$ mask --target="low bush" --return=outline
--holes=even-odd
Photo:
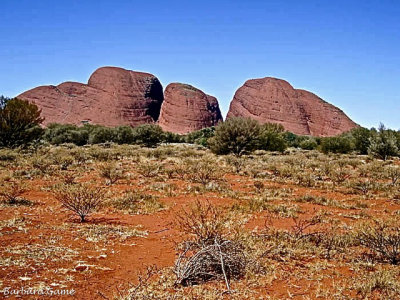
[[[185,136],[185,141],[186,143],[197,144],[207,147],[208,147],[208,140],[214,136],[215,132],[215,127],[208,127],[210,128],[206,128],[196,131],[190,133]]]
[[[258,149],[270,151],[276,151],[283,152],[287,147],[287,145],[283,135],[285,131],[283,126],[279,124],[271,123],[268,123],[261,125],[261,132],[259,138],[260,143]]]
[[[74,125],[60,124],[53,123],[48,125],[45,131],[43,138],[48,142],[55,145],[58,145],[67,143],[71,143],[80,146],[87,144],[89,139],[89,131],[87,126],[82,127],[78,127]]]
[[[85,222],[87,216],[96,210],[104,201],[105,193],[102,189],[90,187],[89,185],[83,184],[77,184],[71,185],[65,184],[56,188],[54,192],[55,198],[66,208],[74,213],[79,216],[81,222]]]

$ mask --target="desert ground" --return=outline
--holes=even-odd
[[[384,161],[360,155],[328,155],[315,151],[288,149],[284,154],[262,151],[239,157],[231,155],[217,156],[201,146],[182,144],[161,145],[156,148],[147,148],[131,145],[104,144],[80,147],[72,145],[42,147],[37,152],[0,150],[1,205],[0,209],[0,289],[74,289],[74,296],[55,296],[51,299],[338,299],[400,299],[399,266],[400,237],[397,230],[400,219],[400,159]],[[225,271],[217,276],[201,276],[190,263],[204,231],[224,245]],[[79,187],[97,193],[99,201],[95,211],[87,215],[84,222],[61,201]],[[39,296],[29,295],[18,299],[43,299]],[[193,271],[189,279],[182,270],[189,268]],[[15,295],[8,295],[9,299],[19,298]],[[195,244],[196,248],[186,247]]]

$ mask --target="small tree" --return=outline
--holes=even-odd
[[[145,124],[136,127],[133,129],[134,141],[137,144],[148,147],[155,147],[163,141],[164,137],[164,133],[160,126],[152,124]]]
[[[241,118],[233,117],[228,119],[224,122],[215,127],[215,136],[209,139],[210,150],[216,154],[227,154],[232,153],[238,156],[240,156],[246,153],[256,150],[260,144],[261,125],[256,121],[249,118]]]
[[[54,193],[56,199],[61,202],[63,206],[76,214],[80,217],[81,222],[85,222],[86,216],[96,210],[101,204],[104,200],[105,193],[102,189],[98,188],[93,188],[87,185],[82,184],[68,185],[69,184],[59,187]]]
[[[10,100],[4,99],[4,96],[0,104],[0,147],[12,147],[25,146],[40,138],[43,133],[43,129],[39,126],[43,121],[44,119],[40,117],[41,110],[33,103],[15,98]]]
[[[3,109],[8,101],[11,99],[6,97],[5,98],[2,94],[0,97],[0,109]]]
[[[395,135],[393,131],[387,130],[383,124],[380,124],[378,132],[373,135],[370,139],[370,145],[368,149],[368,153],[373,156],[381,159],[386,160],[391,156],[395,156],[399,154],[399,150],[397,146],[397,140]]]

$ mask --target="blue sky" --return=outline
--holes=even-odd
[[[171,82],[189,83],[218,98],[224,115],[227,111],[234,93],[247,79],[271,76],[288,80],[294,87],[310,90],[329,102],[340,107],[356,122],[367,127],[376,126],[381,121],[391,128],[400,129],[400,7],[400,0],[328,1],[318,0],[292,1],[235,1],[156,1],[97,1],[0,0],[0,9],[2,13],[0,29],[0,93],[10,97],[39,85],[56,84],[69,80],[86,82],[92,72],[100,66],[111,65],[153,73],[159,78],[164,87]]]

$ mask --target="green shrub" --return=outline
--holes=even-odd
[[[322,139],[321,144],[321,148],[322,152],[327,153],[344,153],[342,154],[350,153],[353,149],[352,143],[350,138],[346,136],[338,136],[334,137],[327,137]]]
[[[161,128],[160,126],[152,124],[145,124],[136,127],[133,129],[134,141],[137,144],[148,147],[155,147],[157,146],[163,141],[164,137],[164,133]]]
[[[89,143],[92,144],[97,144],[109,142],[113,142],[114,138],[114,132],[113,128],[110,128],[101,126],[97,126],[90,132],[89,137]]]
[[[114,129],[114,134],[113,132],[114,137],[113,138],[114,142],[118,143],[119,144],[132,144],[134,141],[134,136],[132,127],[128,126],[119,126]]]
[[[304,150],[315,150],[318,146],[318,144],[314,138],[307,138],[300,142],[299,147]]]
[[[54,124],[49,124],[45,131],[44,135],[44,139],[50,143],[56,145],[67,143],[72,143],[76,145],[80,146],[84,145],[88,143],[89,135],[89,131],[86,126],[82,127],[78,127],[74,125],[68,125],[60,124],[52,123]]]
[[[372,134],[370,130],[366,128],[360,127],[352,129],[349,133],[353,139],[354,149],[360,154],[364,154],[362,155],[368,154],[368,149],[370,145],[370,138]]]
[[[39,126],[43,121],[44,119],[40,117],[41,110],[33,103],[15,98],[10,100],[1,100],[2,102],[0,109],[0,147],[11,147],[26,146],[40,139],[43,133],[43,129]]]
[[[208,141],[212,152],[216,154],[227,154],[232,153],[238,156],[254,151],[259,147],[260,143],[261,126],[257,121],[249,118],[242,118],[232,117],[234,118],[229,118],[224,122],[215,127],[215,135]]]
[[[283,136],[284,131],[285,131],[283,126],[279,124],[271,123],[266,123],[261,126],[260,141],[260,147],[257,149],[261,149],[269,151],[278,151],[283,152],[287,147],[286,141],[285,140]]]
[[[184,137],[178,134],[177,134],[170,132],[165,132],[163,136],[163,142],[168,143],[181,143],[185,141]]]
[[[208,147],[208,139],[209,139],[214,136],[215,132],[215,127],[208,127],[210,128],[206,128],[196,131],[192,132],[187,135],[186,134],[185,141],[188,143],[194,144],[198,144],[203,146]]]

